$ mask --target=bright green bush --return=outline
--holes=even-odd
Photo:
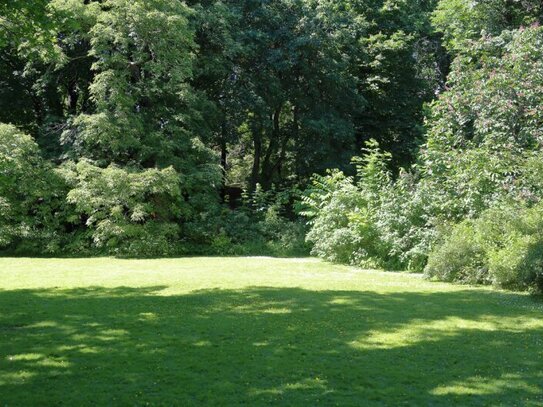
[[[21,132],[14,126],[6,124],[0,124],[0,248],[29,253],[53,253],[58,251],[63,241],[67,239],[69,233],[63,228],[67,213],[65,198],[67,191],[66,186],[63,181],[54,170],[52,166],[42,159],[38,146],[32,137]]]
[[[382,267],[390,269],[407,269],[420,271],[425,265],[427,248],[434,239],[435,230],[431,226],[425,210],[429,197],[425,196],[422,190],[418,189],[416,181],[411,174],[402,171],[398,179],[393,181],[387,168],[390,156],[380,150],[378,145],[372,141],[368,145],[363,158],[353,158],[357,171],[356,177],[348,177],[339,171],[331,171],[328,176],[314,176],[312,186],[307,190],[303,200],[304,209],[300,212],[310,219],[310,230],[306,238],[313,244],[313,253],[327,260],[367,267]]]
[[[0,245],[5,246],[12,242],[16,237],[30,233],[32,226],[28,217],[29,212],[35,201],[39,199],[39,195],[36,190],[36,181],[42,177],[42,163],[38,146],[31,137],[18,131],[16,127],[0,123],[0,236]]]
[[[488,272],[485,257],[485,251],[480,242],[474,226],[469,220],[456,226],[446,240],[436,249],[431,253],[424,272],[429,276],[444,281],[454,281],[474,284],[487,282],[488,276]]]
[[[364,207],[365,203],[362,196],[353,182],[352,178],[346,177],[340,171],[333,171],[326,177],[313,176],[313,186],[308,192],[304,200],[307,209],[302,213],[310,218],[311,227],[306,239],[313,244],[312,253],[329,261],[353,264],[365,258],[363,243],[359,237],[362,228],[363,218],[358,212]],[[353,224],[358,222],[358,227]]]
[[[421,272],[426,264],[428,250],[440,234],[439,225],[435,221],[431,211],[433,196],[419,181],[413,173],[401,171],[397,179],[382,189],[380,204],[376,209],[376,222],[381,240],[386,243],[387,250],[385,255],[388,268]]]
[[[455,226],[449,236],[431,252],[425,271],[428,276],[442,280],[469,283],[479,283],[492,284],[501,288],[543,290],[543,203],[527,209],[517,205],[509,204],[487,210],[478,219],[465,221]]]
[[[76,213],[84,219],[91,246],[101,252],[140,257],[161,256],[175,253],[175,243],[178,238],[179,229],[178,222],[181,218],[187,205],[182,199],[179,187],[179,176],[172,168],[140,170],[129,170],[111,165],[106,168],[97,167],[86,161],[64,167],[63,174],[71,188],[66,200],[74,205]]]

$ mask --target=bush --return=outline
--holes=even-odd
[[[305,242],[306,230],[305,225],[298,220],[288,219],[280,214],[280,206],[273,204],[266,212],[264,217],[257,225],[259,231],[264,238],[269,252],[275,255],[288,257],[295,256],[304,256],[310,253],[310,246]]]
[[[484,283],[488,281],[488,272],[485,259],[485,252],[481,244],[478,240],[474,225],[469,220],[460,224],[454,228],[451,234],[438,248],[431,253],[425,271],[427,275],[443,281],[453,282],[453,281],[473,284],[480,283]]]
[[[402,171],[399,178],[394,181],[387,169],[390,155],[382,152],[376,142],[370,140],[363,159],[356,157],[352,160],[357,169],[356,177],[348,177],[338,170],[330,171],[327,176],[314,176],[312,186],[304,193],[302,214],[309,218],[311,228],[306,238],[314,244],[313,254],[330,261],[366,267],[383,267],[389,269],[406,269],[420,271],[425,266],[427,249],[433,240],[435,233],[426,214],[427,201],[431,199],[424,194],[422,189],[418,189],[415,181],[412,175]]]
[[[492,284],[497,287],[512,289],[528,289],[543,290],[543,203],[527,209],[511,203],[487,210],[478,219],[465,221],[455,226],[449,236],[431,252],[426,270],[426,275],[442,280],[469,283],[481,283]]]
[[[310,251],[309,245],[305,242],[306,228],[304,223],[290,215],[290,209],[298,192],[294,189],[262,191],[259,187],[253,194],[246,194],[242,207],[233,210],[225,206],[217,205],[199,218],[183,225],[182,233],[186,252],[204,255],[265,255],[287,257],[308,255]]]
[[[414,174],[402,170],[397,179],[382,189],[380,205],[376,209],[375,218],[380,238],[386,245],[387,250],[385,254],[387,266],[391,269],[421,272],[426,264],[429,249],[436,240],[440,234],[440,229],[437,225],[431,210],[434,197],[418,180]]]
[[[62,173],[71,187],[66,200],[74,205],[76,214],[85,220],[86,229],[85,236],[90,237],[90,245],[99,252],[127,256],[139,257],[162,256],[173,254],[179,235],[179,221],[186,205],[182,201],[179,186],[179,176],[172,168],[162,169],[135,170],[122,169],[113,165],[106,168],[97,167],[86,161],[64,166]]]
[[[333,262],[353,264],[369,261],[367,250],[364,246],[363,236],[367,235],[363,230],[363,225],[366,218],[360,212],[365,205],[365,201],[350,177],[345,177],[340,171],[333,171],[326,177],[313,176],[313,188],[309,190],[304,200],[307,209],[301,213],[311,218],[310,223],[311,227],[306,239],[313,244],[312,254]]]
[[[310,218],[311,228],[307,238],[314,244],[314,254],[329,260],[359,265],[423,271],[432,250],[426,272],[441,279],[468,282],[490,281],[501,287],[523,287],[537,282],[539,241],[534,230],[538,230],[538,222],[512,218],[510,212],[515,205],[534,205],[543,200],[541,176],[543,169],[541,162],[543,110],[539,109],[542,103],[543,77],[543,27],[535,26],[504,32],[495,37],[485,35],[455,57],[448,80],[448,86],[428,108],[427,127],[427,141],[420,150],[417,162],[410,172],[401,171],[397,179],[388,173],[390,156],[380,151],[376,142],[370,142],[362,158],[354,158],[358,174],[352,179],[339,172],[330,172],[327,177],[315,177],[304,199],[307,208],[303,213]],[[500,202],[517,202],[508,209],[499,208]],[[446,225],[459,224],[453,233],[446,233]],[[442,235],[447,238],[435,248]],[[523,216],[532,217],[525,209]]]
[[[67,191],[67,186],[54,170],[52,166],[42,159],[38,146],[32,137],[21,132],[14,126],[0,123],[0,249],[35,254],[54,253],[58,251],[64,241],[70,238],[64,227],[68,214],[65,199]]]

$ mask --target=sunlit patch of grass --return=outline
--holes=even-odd
[[[357,406],[362,405],[543,405],[543,303],[529,295],[429,282],[416,275],[370,271],[324,263],[314,259],[214,258],[147,260],[99,259],[0,259],[0,405],[18,406],[41,405],[319,405]]]
[[[535,384],[531,384],[524,379],[521,375],[515,374],[505,374],[502,378],[489,379],[479,376],[471,377],[466,379],[451,383],[445,386],[439,386],[430,392],[433,394],[438,395],[491,395],[498,393],[506,393],[511,390],[520,391],[526,394],[535,396],[534,402],[541,394],[541,387]],[[543,373],[538,376],[543,379]],[[540,396],[539,399],[543,404],[543,401]]]
[[[404,347],[413,346],[421,342],[437,342],[442,340],[447,337],[452,337],[458,335],[468,336],[470,330],[474,331],[503,332],[515,332],[520,333],[535,330],[543,330],[543,318],[509,318],[505,317],[493,318],[489,316],[484,316],[476,320],[470,320],[457,317],[448,317],[437,321],[416,320],[410,321],[410,323],[390,331],[383,330],[367,332],[363,337],[352,342],[351,346],[360,349],[388,349],[396,347]]]

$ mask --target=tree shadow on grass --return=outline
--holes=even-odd
[[[398,405],[543,405],[543,324],[540,305],[516,294],[472,290],[431,293],[405,292],[390,294],[354,291],[310,291],[297,288],[249,288],[242,290],[204,290],[184,295],[168,296],[160,292],[168,287],[120,288],[96,288],[0,291],[0,405],[153,405]]]

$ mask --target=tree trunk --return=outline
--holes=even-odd
[[[267,190],[271,187],[273,173],[275,166],[271,161],[272,156],[278,149],[281,135],[280,126],[280,119],[281,111],[282,107],[280,105],[274,112],[272,116],[273,127],[267,151],[263,163],[262,168],[261,177],[263,188]]]
[[[253,137],[254,153],[252,170],[250,183],[249,187],[249,191],[253,193],[256,189],[256,186],[259,181],[259,177],[260,165],[262,153],[262,129],[259,125],[257,128],[253,129]]]
[[[227,174],[227,153],[228,155],[227,146],[227,124],[225,119],[221,126],[221,137],[220,141],[221,159],[220,165],[221,165],[222,180],[221,189],[221,197],[224,202],[226,192]]]
[[[77,80],[74,79],[69,82],[67,91],[68,95],[68,113],[74,115],[77,113],[78,94],[77,89]]]

